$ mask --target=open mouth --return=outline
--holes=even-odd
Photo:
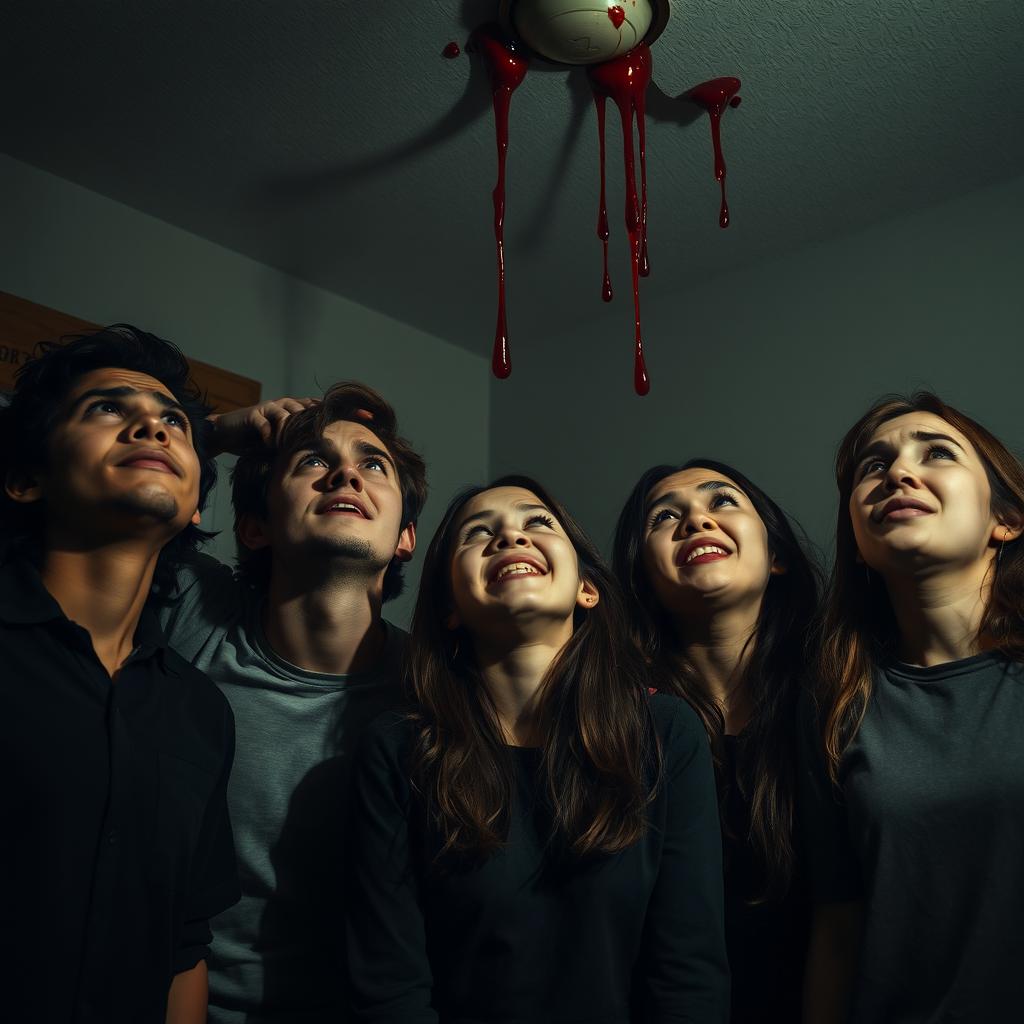
[[[488,582],[493,584],[502,583],[515,579],[532,576],[541,576],[546,574],[545,570],[531,560],[520,559],[502,563],[490,577]]]
[[[677,559],[676,564],[680,566],[686,566],[716,561],[728,557],[732,553],[718,543],[692,543],[682,551]]]
[[[322,514],[344,514],[355,515],[361,518],[366,518],[365,512],[359,507],[352,503],[343,501],[339,501],[331,504],[322,510]]]

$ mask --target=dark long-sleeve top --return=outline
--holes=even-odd
[[[538,781],[539,749],[511,748],[517,779],[506,846],[480,865],[440,868],[433,861],[439,842],[411,791],[408,766],[414,726],[393,713],[376,720],[367,736],[356,768],[348,945],[355,1020],[377,1024],[624,1024],[724,1024],[728,1017],[729,979],[724,937],[721,837],[711,762],[705,732],[689,706],[675,698],[654,694],[649,704],[663,752],[663,775],[649,808],[649,826],[643,838],[625,851],[580,866],[556,866],[547,855]]]

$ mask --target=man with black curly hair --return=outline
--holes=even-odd
[[[206,1020],[209,919],[236,901],[239,893],[225,794],[235,741],[231,710],[216,686],[168,647],[150,604],[151,593],[172,590],[180,557],[200,540],[199,514],[216,473],[205,449],[208,411],[189,382],[188,364],[176,346],[123,323],[64,344],[48,343],[20,370],[11,403],[0,412],[0,523],[6,543],[0,567],[0,801],[5,821],[0,857],[4,886],[0,956],[4,1019],[45,1024],[198,1024]]]

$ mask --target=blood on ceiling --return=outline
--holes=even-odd
[[[599,133],[600,185],[597,233],[604,250],[601,298],[608,303],[614,296],[608,265],[609,226],[605,191],[605,117],[607,100],[611,100],[620,114],[625,170],[625,225],[629,241],[634,312],[634,389],[639,396],[649,393],[650,382],[645,363],[641,323],[640,279],[650,274],[647,238],[646,96],[653,77],[652,45],[662,33],[670,15],[669,0],[500,0],[497,20],[475,28],[466,49],[482,58],[489,72],[496,128],[498,175],[492,195],[498,283],[497,316],[491,366],[496,377],[507,378],[512,371],[505,294],[504,226],[506,173],[511,97],[527,74],[531,60],[585,66],[594,99]],[[726,107],[739,105],[740,79],[728,75],[698,84],[678,97],[678,101],[698,104],[709,113],[714,153],[714,174],[721,187],[720,227],[730,225],[725,185],[726,169],[721,143],[721,120]],[[458,44],[452,42],[443,50],[446,57],[459,56]]]

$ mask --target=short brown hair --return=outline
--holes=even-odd
[[[393,408],[377,391],[356,381],[341,381],[330,387],[319,404],[292,415],[285,422],[276,448],[261,447],[240,455],[231,475],[238,568],[243,579],[260,589],[265,589],[269,583],[272,553],[269,549],[250,550],[242,541],[239,530],[242,518],[249,514],[265,520],[268,515],[268,491],[275,467],[280,459],[321,437],[331,423],[344,420],[360,423],[373,431],[385,446],[395,463],[402,497],[402,526],[416,523],[427,497],[425,462],[407,440],[397,433],[397,418]],[[385,571],[382,599],[388,601],[402,593],[404,564],[395,557]]]

